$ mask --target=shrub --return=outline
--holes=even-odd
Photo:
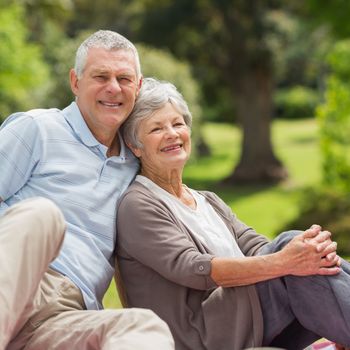
[[[290,88],[280,89],[275,93],[274,100],[277,117],[289,119],[293,119],[310,117],[314,116],[315,109],[319,101],[318,92],[310,88],[298,85]]]
[[[40,47],[28,41],[29,33],[25,26],[25,18],[23,9],[20,5],[12,4],[14,5],[2,6],[0,14],[0,108],[1,113],[0,118],[0,122],[7,117],[8,114],[16,111],[36,107],[44,98],[50,83],[48,66],[43,59]]]
[[[322,188],[314,189],[308,188],[303,193],[299,217],[282,227],[278,232],[293,229],[305,230],[313,224],[320,224],[324,230],[329,230],[332,234],[332,239],[338,242],[338,247],[337,252],[341,255],[350,258],[350,242],[349,238],[350,226],[350,218],[349,214],[350,210],[350,197],[338,192]]]
[[[320,125],[320,130],[321,150],[323,158],[323,178],[325,185],[335,190],[345,194],[349,193],[350,189],[350,79],[350,40],[337,42],[328,57],[328,61],[330,68],[330,74],[327,80],[326,85],[325,102],[317,108],[317,114]]]

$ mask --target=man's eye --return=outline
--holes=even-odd
[[[126,76],[122,76],[117,78],[118,83],[122,85],[130,85],[134,83],[133,79],[130,77]]]
[[[100,81],[105,81],[109,78],[107,76],[101,75],[96,75],[94,78]]]

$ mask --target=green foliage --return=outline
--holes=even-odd
[[[350,83],[349,79],[350,75],[350,39],[336,43],[333,49],[328,56],[328,60],[331,71],[326,86],[325,102],[319,106],[317,113],[320,122],[321,130],[321,146],[324,162],[323,166],[324,174],[324,181],[326,185],[334,189],[343,193],[349,193],[350,187]]]
[[[303,230],[308,227],[316,223],[320,225],[331,232],[333,240],[337,241],[338,245],[337,253],[348,258],[350,255],[350,241],[349,237],[350,223],[350,218],[349,214],[350,210],[350,197],[332,190],[321,188],[312,188],[310,187],[303,192],[300,204],[301,202],[300,214],[298,217],[282,227],[281,228],[282,231],[292,229],[299,229]]]
[[[317,92],[313,89],[303,86],[298,85],[290,88],[279,89],[276,93],[274,99],[276,109],[278,117],[292,119],[311,117],[314,116],[315,109],[319,101],[319,97]]]
[[[350,24],[348,15],[350,10],[350,2],[346,0],[334,0],[330,1],[318,0],[309,0],[300,3],[304,3],[304,12],[308,16],[308,20],[316,25],[328,25],[331,29],[334,34],[338,37],[348,37],[350,34]]]
[[[43,59],[41,50],[39,46],[32,43],[28,42],[28,31],[25,26],[24,12],[22,7],[18,5],[10,5],[1,8],[0,15],[0,102],[1,119],[3,119],[10,113],[18,110],[22,110],[35,107],[44,99],[46,91],[49,87],[49,68]]]
[[[51,107],[63,108],[70,104],[74,97],[70,87],[69,73],[70,69],[74,67],[75,55],[77,49],[80,44],[86,37],[92,33],[91,31],[83,31],[73,38],[69,38],[63,35],[59,28],[53,23],[48,22],[45,26],[45,34],[43,37],[43,44],[45,48],[45,58],[50,65],[53,78],[53,88],[48,93],[48,100]]]
[[[200,92],[198,84],[192,75],[190,65],[184,61],[179,60],[168,51],[153,48],[144,44],[136,44],[139,54],[142,68],[142,72],[145,77],[154,77],[161,80],[169,81],[175,85],[183,95],[189,106],[194,118],[200,118],[201,114],[200,99]]]

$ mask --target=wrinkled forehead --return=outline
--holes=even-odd
[[[109,71],[124,71],[130,75],[138,76],[137,64],[137,60],[133,51],[126,49],[116,49],[110,50],[102,48],[94,48],[89,49],[86,60],[84,70]]]

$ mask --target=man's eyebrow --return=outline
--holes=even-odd
[[[94,74],[98,73],[101,74],[108,74],[108,70],[104,68],[96,68],[92,70],[91,73]]]

